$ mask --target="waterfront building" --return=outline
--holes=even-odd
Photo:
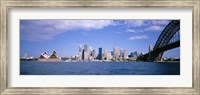
[[[114,54],[113,51],[111,51],[111,54],[114,58]]]
[[[113,60],[115,60],[115,47],[113,47],[112,56],[113,54]]]
[[[152,45],[149,45],[149,52],[153,51],[153,49]]]
[[[84,60],[88,60],[88,52],[84,50]]]
[[[106,59],[107,55],[107,53],[106,49],[104,49],[103,54],[103,59]]]
[[[25,53],[22,58],[23,59],[27,59],[27,57],[28,57],[26,53]]]
[[[46,52],[43,53],[42,52],[39,58],[40,59],[48,59],[48,56]]]
[[[61,57],[60,59],[59,57],[56,52],[57,51],[53,51],[51,55],[48,59],[50,61],[61,61]]]
[[[96,58],[96,53],[94,49],[92,52],[92,56],[95,60]]]
[[[91,46],[89,47],[89,51],[92,51],[93,50]]]
[[[107,52],[106,55],[106,60],[109,61],[114,57],[112,55],[111,52]]]
[[[118,47],[117,47],[115,51],[115,55],[117,59],[119,58]]]
[[[99,50],[98,59],[101,60],[103,59],[103,55],[102,48],[99,48]]]
[[[134,53],[132,51],[128,57],[133,57]]]
[[[142,52],[138,55],[141,56],[145,55],[144,54],[144,52]]]
[[[79,59],[79,53],[77,53],[74,57],[74,58],[77,62]]]
[[[83,48],[82,55],[82,60],[84,60],[84,50]]]
[[[86,43],[84,46],[84,53],[83,51],[84,55],[83,53],[84,56],[83,60],[88,60],[89,59],[89,55],[88,46]]]
[[[76,61],[77,59],[77,55],[73,56],[72,55],[70,59],[72,60],[70,61]]]
[[[122,47],[120,50],[119,59],[122,59],[123,54]]]
[[[128,57],[137,58],[138,56],[138,52],[136,50],[135,52],[131,52],[130,56]]]
[[[150,52],[154,50],[153,49],[152,45],[149,45],[149,56],[149,60],[151,60],[151,53]]]
[[[79,49],[79,50],[77,54],[77,60],[80,61],[82,60],[82,46],[80,44]]]
[[[88,56],[89,59],[92,60],[94,59],[92,55],[92,47],[89,47]]]
[[[127,59],[127,50],[125,49],[124,48],[123,57],[124,60]]]
[[[93,59],[92,52],[93,51],[89,51],[88,57],[89,59]]]
[[[78,52],[78,61],[81,61],[82,59],[82,52]]]
[[[59,58],[56,52],[57,51],[53,51],[51,55],[50,56],[49,58],[46,52],[45,52],[41,54],[38,60],[41,61],[61,61],[61,58]]]
[[[114,47],[113,50],[113,58],[114,60],[119,58],[118,52],[118,48],[116,47]]]
[[[53,51],[50,57],[48,58],[58,58],[58,56],[56,52],[57,51]]]
[[[138,57],[138,52],[136,50],[133,54],[133,57],[136,58]]]
[[[84,46],[84,51],[87,52],[88,50],[88,45],[86,43]]]
[[[30,59],[34,59],[34,57],[32,56],[28,56],[26,53],[23,55],[24,56],[19,59],[25,60]]]

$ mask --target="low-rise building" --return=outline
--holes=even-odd
[[[46,52],[45,52],[41,54],[38,60],[39,61],[61,61],[61,57],[60,59],[55,51],[54,50],[49,58]]]

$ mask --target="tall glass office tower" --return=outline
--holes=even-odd
[[[99,48],[99,55],[98,56],[99,60],[102,60],[103,59],[103,55],[102,48]]]

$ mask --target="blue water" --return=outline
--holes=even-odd
[[[21,61],[20,66],[20,75],[180,75],[180,64],[179,62],[175,62],[171,63],[167,62],[162,63],[156,62],[46,62],[28,61]]]

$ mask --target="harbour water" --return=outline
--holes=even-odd
[[[28,61],[21,61],[20,64],[20,75],[180,75],[180,63],[178,62],[48,62]]]

